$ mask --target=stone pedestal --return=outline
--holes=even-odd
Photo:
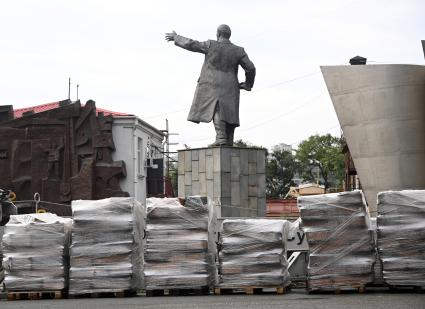
[[[207,196],[213,199],[220,207],[222,217],[251,217],[264,216],[266,207],[266,181],[265,176],[266,150],[259,148],[217,147],[205,148],[182,150],[178,151],[178,196],[183,197],[193,195],[200,195]]]

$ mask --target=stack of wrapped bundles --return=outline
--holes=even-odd
[[[340,290],[362,288],[368,283],[373,281],[373,267],[375,260],[375,250],[368,212],[363,195],[361,191],[309,196],[298,197],[298,203],[302,220],[302,226],[306,235],[310,251],[308,270],[308,286],[310,290]]]
[[[38,214],[12,215],[9,221],[5,227],[2,244],[3,248],[3,265],[5,269],[5,282],[6,288],[10,291],[59,291],[67,288],[68,270],[68,264],[67,260],[72,220],[59,217],[54,214],[48,213],[42,213]]]
[[[198,289],[210,286],[214,280],[214,260],[208,249],[209,235],[208,231],[209,223],[209,207],[205,198],[197,197],[187,197],[183,207],[176,198],[147,198],[146,242],[144,257],[145,261],[144,268],[144,274],[146,287],[148,291],[159,289]]]
[[[289,222],[285,220],[251,219],[227,219],[222,222],[220,231],[219,246],[219,286],[224,288],[253,287],[284,287],[290,284],[290,278],[288,270],[288,263],[286,257],[286,249],[285,242],[287,238],[289,230]]]
[[[402,191],[394,191],[382,192],[378,194],[378,216],[377,220],[378,232],[378,237],[377,242],[379,255],[383,265],[383,277],[385,282],[390,285],[397,286],[408,286],[425,287],[425,190],[406,190]]]
[[[0,284],[2,284],[4,277],[4,271],[2,263],[3,259],[2,243],[2,239],[4,231],[4,226],[0,226]],[[1,205],[0,208],[1,210]]]
[[[73,225],[72,232],[72,244],[70,248],[70,294],[87,294],[101,292],[121,292],[134,291],[142,286],[142,274],[143,258],[142,243],[144,224],[143,206],[132,198],[121,198],[117,197],[100,200],[80,200],[72,202]]]
[[[375,249],[375,263],[373,268],[374,274],[374,279],[373,284],[377,285],[381,285],[384,284],[383,278],[382,263],[379,257],[377,249],[377,218],[375,217],[370,217],[371,229],[372,232]]]

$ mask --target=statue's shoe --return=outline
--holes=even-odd
[[[224,146],[228,145],[226,141],[215,141],[215,142],[207,146],[210,147],[217,147]]]

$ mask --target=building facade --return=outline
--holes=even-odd
[[[42,201],[40,207],[60,215],[70,215],[70,204],[72,200],[84,199],[93,200],[111,197],[132,196],[144,204],[146,195],[146,181],[147,169],[156,167],[147,159],[162,157],[162,132],[133,115],[109,111],[96,107],[95,102],[90,100],[85,104],[65,100],[21,109],[13,109],[13,106],[0,106],[0,131],[2,138],[0,142],[0,188],[9,189],[16,193],[21,213],[34,212],[34,203],[26,202],[32,200],[35,193],[39,193]]]
[[[158,170],[158,175],[163,175],[162,171],[159,171],[163,165],[159,163],[163,160],[163,141],[164,135],[161,131],[157,129],[135,116],[117,116],[113,118],[112,133],[116,149],[112,156],[114,160],[124,160],[126,167],[126,177],[120,179],[120,187],[138,200],[144,204],[147,194],[148,169]],[[163,183],[163,179],[159,180]]]

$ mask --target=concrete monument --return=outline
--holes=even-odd
[[[220,25],[217,30],[217,41],[213,40],[202,42],[196,41],[179,35],[175,32],[167,33],[165,37],[167,41],[174,41],[175,45],[193,52],[198,52],[206,55],[198,82],[191,108],[188,116],[188,120],[196,123],[203,122],[207,123],[213,120],[214,125],[216,132],[216,140],[211,146],[233,146],[234,132],[235,128],[239,126],[239,103],[240,89],[250,91],[253,86],[256,72],[254,64],[249,59],[247,54],[243,48],[235,45],[229,40],[231,33],[230,27],[226,25]],[[238,78],[238,67],[240,66],[244,69],[246,78],[245,82],[239,83]]]
[[[219,207],[218,216],[227,217],[251,217],[264,216],[266,211],[266,150],[259,148],[247,148],[222,146],[220,147],[204,148],[181,150],[178,153],[178,196],[182,198],[193,195],[209,196]]]
[[[422,42],[422,44],[424,55],[425,57],[425,40],[420,41]]]
[[[335,109],[361,182],[369,207],[372,217],[377,215],[377,192],[391,190],[416,189],[425,189],[425,81],[425,66],[415,65],[392,64],[385,65],[322,66],[321,69]]]

